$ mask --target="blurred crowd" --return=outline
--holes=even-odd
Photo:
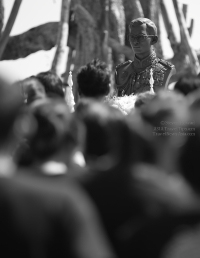
[[[0,229],[1,257],[48,258],[68,257],[73,258],[178,258],[200,258],[200,176],[199,172],[200,148],[200,77],[188,74],[178,80],[172,90],[161,90],[156,93],[145,92],[135,96],[129,111],[126,116],[117,105],[112,105],[114,91],[111,92],[110,74],[105,64],[98,60],[94,60],[79,69],[77,76],[77,89],[80,97],[76,102],[73,113],[67,97],[69,85],[51,71],[41,73],[10,85],[5,79],[0,79]]]

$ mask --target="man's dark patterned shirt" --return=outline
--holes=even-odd
[[[121,64],[116,67],[115,76],[116,87],[118,92],[118,96],[122,96],[127,95],[136,94],[150,90],[150,70],[153,69],[153,77],[154,81],[153,88],[155,92],[163,88],[167,88],[170,79],[173,74],[175,74],[175,69],[174,65],[164,60],[157,58],[155,52],[154,52],[149,56],[143,60],[139,60],[135,55],[134,61],[130,60],[126,62]]]

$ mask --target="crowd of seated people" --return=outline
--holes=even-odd
[[[0,78],[0,227],[1,257],[52,258],[66,257],[75,258],[122,258],[126,257],[157,258],[197,258],[200,254],[199,240],[200,236],[200,179],[199,170],[200,130],[200,82],[198,77],[192,75],[180,79],[175,85],[174,90],[161,90],[154,95],[148,92],[137,95],[135,99],[135,107],[126,115],[104,99],[110,92],[110,76],[105,64],[97,59],[78,70],[77,80],[80,97],[75,106],[75,111],[71,112],[65,97],[66,91],[62,79],[50,71],[42,73],[11,85]]]

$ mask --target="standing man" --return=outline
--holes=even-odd
[[[115,76],[116,87],[118,92],[118,96],[130,95],[131,94],[136,94],[150,90],[150,70],[152,69],[153,73],[154,85],[153,85],[155,93],[161,88],[167,88],[170,79],[173,74],[175,74],[175,67],[170,63],[164,60],[157,58],[153,46],[158,40],[157,29],[154,23],[150,20],[146,18],[137,18],[139,19],[132,20],[129,26],[129,38],[130,44],[135,54],[134,62],[130,60],[126,62],[121,64],[116,67]]]

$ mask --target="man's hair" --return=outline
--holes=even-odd
[[[32,114],[36,124],[36,128],[32,134],[28,136],[29,144],[32,153],[34,157],[40,160],[43,160],[47,159],[57,151],[64,146],[69,149],[75,148],[76,146],[81,145],[84,135],[84,131],[82,125],[70,112],[64,100],[58,99],[45,99],[36,101],[31,107],[32,109]]]
[[[109,72],[105,63],[97,59],[95,59],[86,65],[82,66],[78,72],[77,76],[78,88],[79,94],[84,96],[87,97],[100,97],[105,96],[109,93],[110,89],[110,85],[109,87],[110,81]]]
[[[142,119],[154,127],[160,127],[162,121],[166,127],[169,126],[177,126],[178,123],[183,123],[187,117],[188,112],[187,111],[187,105],[184,97],[180,94],[176,92],[172,91],[170,91],[160,90],[155,96],[152,100],[151,100],[141,109],[141,113]]]
[[[134,27],[139,25],[146,24],[147,30],[149,35],[153,35],[157,36],[157,28],[154,22],[153,23],[150,19],[144,18],[139,18],[132,20],[129,25],[129,30],[132,28],[130,27]]]
[[[65,95],[63,89],[63,85],[62,81],[58,75],[51,71],[46,71],[48,72],[42,72],[38,74],[35,76],[43,85],[45,89],[46,94],[51,97],[60,97],[64,98]]]
[[[33,102],[38,99],[45,98],[46,96],[46,94],[45,89],[43,85],[34,75],[23,80],[18,82],[21,87],[27,104],[31,104]]]
[[[187,75],[182,76],[177,82],[174,87],[174,91],[175,90],[182,93],[182,94],[187,95],[192,92],[198,89],[200,89],[200,78],[198,76],[190,74],[185,74]]]
[[[115,163],[119,165],[123,163],[126,165],[132,162],[132,151],[131,153],[132,144],[130,144],[131,140],[131,131],[125,119],[125,116],[117,109],[113,107],[101,102],[94,99],[88,98],[89,99],[83,98],[79,101],[75,113],[78,118],[82,121],[86,127],[86,133],[85,150],[84,154],[87,162],[91,160],[95,160],[106,155],[114,157]]]

